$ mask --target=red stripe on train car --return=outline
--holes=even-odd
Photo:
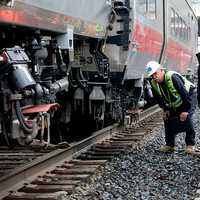
[[[162,45],[162,41],[163,39],[162,34],[157,31],[153,30],[153,29],[143,25],[139,23],[137,23],[134,30],[132,37],[132,41],[135,41],[138,45],[138,51],[142,53],[146,53],[157,56],[161,54],[160,53]]]
[[[134,30],[132,37],[132,41],[136,42],[138,44],[137,51],[141,53],[146,53],[153,56],[159,56],[161,51],[163,39],[163,37],[161,33],[151,28],[140,23],[137,23]],[[192,52],[185,48],[183,46],[171,39],[169,39],[165,51],[165,57],[170,60],[177,64],[180,68],[179,71],[184,72],[189,64],[192,56]]]

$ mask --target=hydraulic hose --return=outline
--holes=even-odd
[[[25,132],[30,133],[34,132],[33,131],[33,126],[32,126],[27,123],[21,110],[20,103],[18,100],[15,102],[15,108],[18,121],[19,119],[20,124],[25,131]]]

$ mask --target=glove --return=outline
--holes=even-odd
[[[182,121],[182,122],[186,120],[188,115],[188,112],[182,112],[180,115],[180,121]]]

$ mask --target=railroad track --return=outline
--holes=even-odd
[[[79,183],[88,179],[92,175],[103,165],[114,156],[118,155],[139,142],[145,137],[145,135],[151,131],[160,123],[161,119],[159,116],[160,109],[156,107],[152,107],[141,114],[140,119],[137,124],[137,126],[126,128],[119,128],[117,123],[95,133],[91,136],[78,143],[77,143],[66,149],[57,149],[53,151],[47,152],[43,155],[41,155],[26,165],[17,168],[11,173],[7,174],[0,178],[0,197],[5,200],[25,200],[38,199],[43,200],[47,199],[54,200],[58,199],[61,195],[71,194],[75,188]]]
[[[0,179],[10,173],[13,173],[14,170],[19,167],[27,164],[33,161],[39,157],[43,156],[45,154],[49,153],[54,150],[56,149],[54,148],[49,147],[45,149],[40,147],[41,148],[25,147],[18,147],[12,148],[1,146],[0,149]]]

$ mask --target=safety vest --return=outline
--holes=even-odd
[[[173,71],[166,71],[164,76],[164,80],[166,87],[164,91],[163,90],[161,86],[154,80],[152,79],[151,83],[152,87],[157,93],[159,96],[163,97],[166,104],[171,110],[176,111],[179,106],[183,103],[181,97],[179,93],[176,89],[173,84],[172,77],[173,74],[179,74],[182,78],[184,82],[184,86],[185,86],[187,92],[189,92],[191,86],[195,87],[194,84],[187,80],[186,78],[182,76],[178,73]],[[167,94],[164,92],[167,91]]]

